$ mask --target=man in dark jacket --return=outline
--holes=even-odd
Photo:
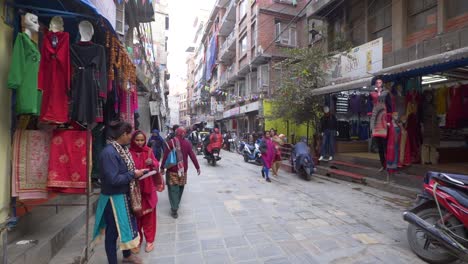
[[[322,141],[322,145],[321,152],[319,160],[321,161],[326,159],[323,157],[328,157],[328,161],[332,161],[335,151],[335,137],[337,134],[337,120],[334,114],[330,113],[328,106],[324,106],[324,114],[321,120]]]

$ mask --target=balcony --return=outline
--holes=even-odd
[[[237,75],[234,70],[234,65],[233,65],[230,67],[220,75],[220,87],[223,88],[234,85]]]
[[[235,0],[231,0],[227,7],[226,8],[226,12],[221,22],[219,31],[219,35],[222,36],[228,36],[233,30],[235,26],[236,18],[236,7]]]
[[[220,52],[219,61],[226,63],[231,61],[235,56],[236,46],[236,30],[234,29],[229,35],[221,46],[220,48]]]

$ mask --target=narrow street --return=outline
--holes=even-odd
[[[149,254],[144,252],[144,246],[141,255],[147,263],[188,263],[192,264],[203,263],[349,263],[423,263],[409,249],[406,238],[406,224],[402,219],[401,212],[413,202],[408,199],[363,186],[331,179],[315,178],[309,182],[304,181],[295,175],[283,172],[270,183],[265,182],[260,175],[260,167],[252,164],[246,164],[238,154],[222,152],[223,158],[216,167],[208,166],[201,156],[198,157],[202,167],[202,175],[197,178],[193,165],[190,165],[188,185],[186,186],[177,221],[169,216],[169,204],[166,191],[159,195],[157,243],[155,250]],[[105,252],[102,242],[95,249],[95,254],[89,263],[105,263]]]

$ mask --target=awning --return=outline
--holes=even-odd
[[[420,59],[400,64],[386,68],[380,71],[377,75],[383,75],[383,81],[389,81],[401,78],[406,78],[420,76],[446,71],[451,69],[468,65],[468,47],[466,47],[450,51]]]
[[[367,87],[371,85],[371,80],[372,82],[373,77],[367,77],[345,83],[343,83],[332,85],[327,86],[315,89],[312,91],[312,95],[316,96],[319,95],[327,94],[337,92],[354,89],[361,88],[365,86]]]

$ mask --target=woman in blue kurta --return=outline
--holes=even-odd
[[[131,141],[132,126],[128,123],[124,122],[117,122],[108,126],[109,137],[108,144],[101,153],[99,159],[99,163],[101,183],[101,191],[96,212],[96,219],[94,231],[94,239],[105,230],[105,248],[109,264],[117,264],[117,240],[119,237],[119,248],[123,250],[124,262],[138,264],[143,262],[137,255],[132,255],[131,249],[138,247],[140,239],[136,222],[136,218],[130,210],[129,197],[129,185],[132,179],[137,178],[143,175],[143,170],[136,170],[134,162],[128,148]]]

